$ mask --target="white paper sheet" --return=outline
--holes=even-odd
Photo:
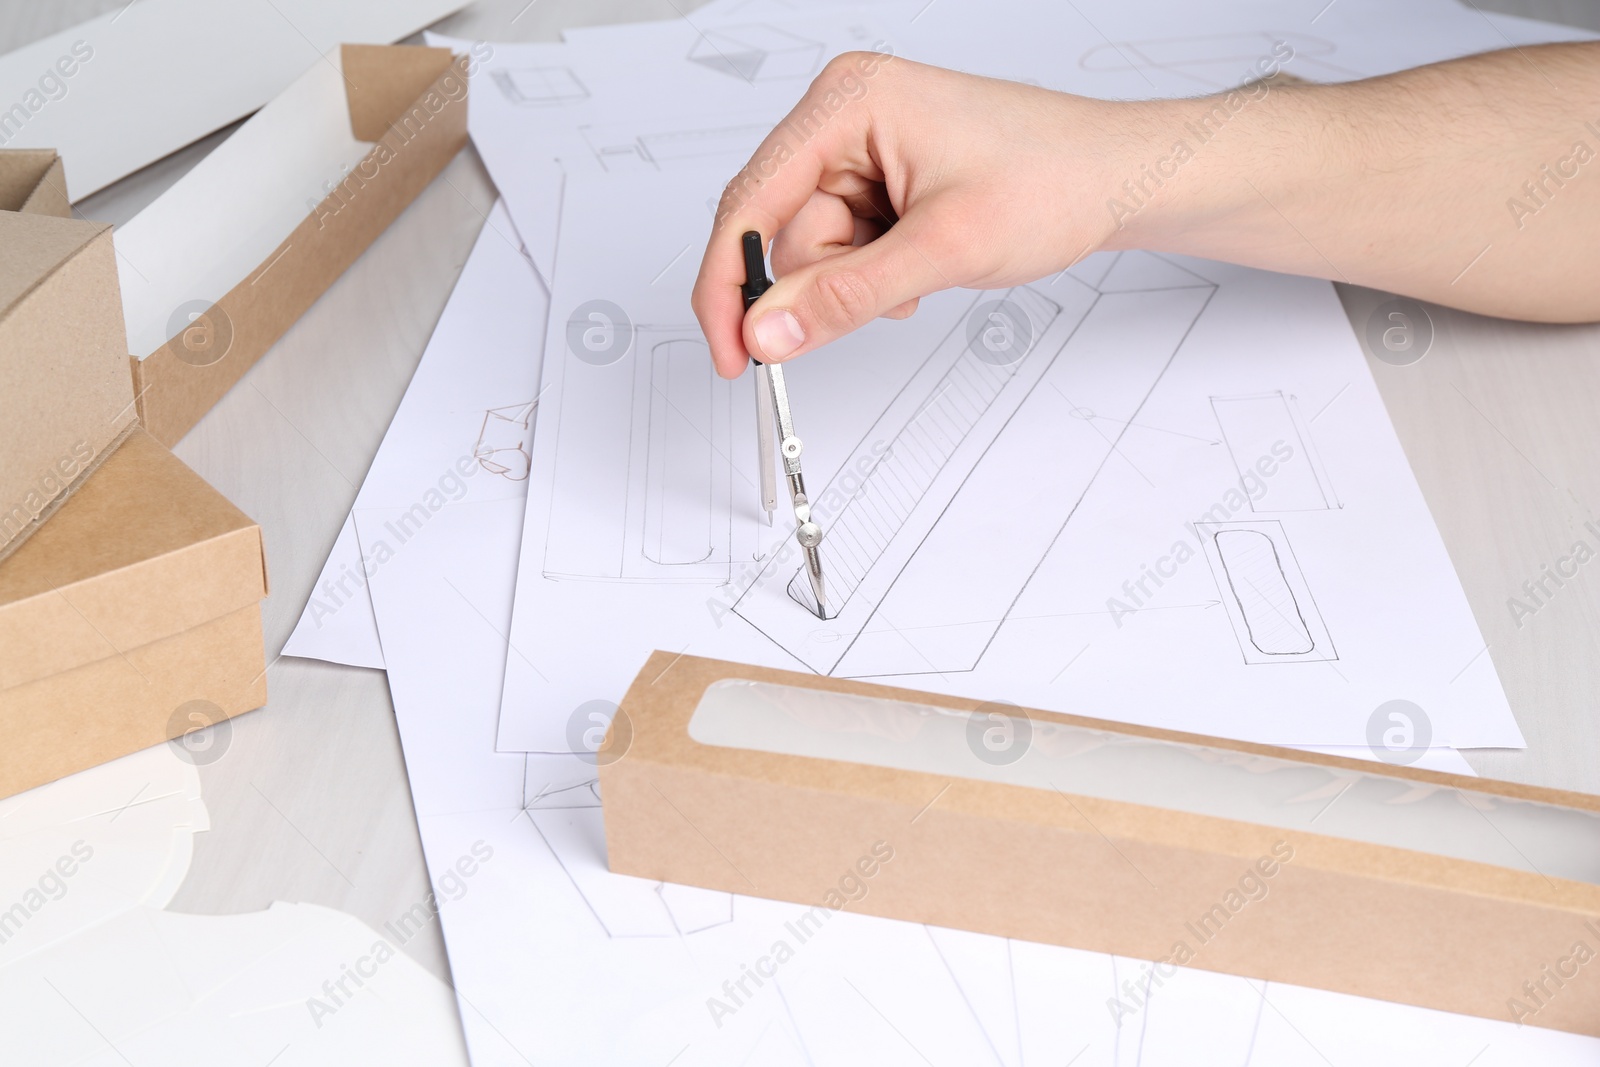
[[[500,676],[514,651],[503,640],[511,615],[510,582],[523,517],[521,501],[507,496],[476,506],[447,505],[371,580],[425,853],[436,885],[455,877],[440,905],[457,994],[474,1064],[630,1062],[700,1064],[924,1063],[1075,1063],[1080,1065],[1321,1063],[1317,1049],[1336,1047],[1352,1062],[1454,1067],[1489,1045],[1480,1064],[1583,1063],[1597,1054],[1599,1041],[1186,970],[1150,994],[1148,964],[1085,952],[837,913],[803,944],[784,924],[800,924],[807,908],[612,875],[606,871],[594,767],[582,758],[494,752]],[[465,393],[518,372],[529,386],[540,376],[537,358],[507,366],[490,356],[516,340],[515,327],[504,316],[467,335],[445,330],[431,343],[414,390],[453,374]],[[718,1028],[709,1005],[779,941],[791,942],[794,953],[760,989],[746,979],[746,997]],[[451,442],[408,419],[418,438],[407,448],[398,422],[373,468],[404,452],[421,468],[449,459]],[[493,265],[522,280],[530,301],[540,292],[536,278],[485,233],[463,275],[475,277]],[[395,508],[358,511],[357,523],[381,530],[401,513]],[[492,853],[468,880],[453,876],[463,857]],[[1112,999],[1131,1005],[1138,990],[1142,1007],[1115,1020]],[[1316,1032],[1315,1045],[1296,1039],[1296,1031]],[[463,287],[451,303],[471,299]]]
[[[366,584],[369,576],[403,549],[415,527],[431,518],[446,502],[484,502],[525,496],[537,376],[524,382],[528,368],[539,364],[547,299],[502,202],[494,205],[359,492],[353,509],[391,508],[401,512],[391,530],[369,530],[366,541],[359,539],[353,516],[346,521],[283,653],[379,669],[385,664]],[[475,375],[462,374],[463,361],[471,361]],[[485,367],[500,368],[498,378]]]
[[[141,0],[0,56],[0,147],[56,148],[63,157],[70,199],[75,201],[257,109],[318,61],[324,52],[343,42],[391,43],[463,6],[462,0],[368,0],[331,4],[308,0]]]
[[[782,23],[704,18],[616,27],[568,44],[495,44],[472,77],[469,129],[515,220],[543,279],[554,275],[559,201],[564,177],[718,163],[735,169],[793,103],[829,57],[844,50],[871,48],[883,39],[870,23],[875,4],[847,17],[793,18]],[[466,50],[472,43],[429,33],[429,42]]]
[[[935,295],[906,323],[880,321],[793,365],[788,375],[810,494],[828,533],[822,551],[840,613],[825,623],[809,612],[788,530],[763,526],[757,502],[751,380],[715,382],[686,302],[696,265],[677,252],[704,232],[715,175],[667,173],[594,177],[565,191],[562,246],[629,253],[564,256],[555,284],[516,603],[499,734],[502,749],[568,751],[567,720],[589,700],[615,701],[654,648],[884,681],[975,697],[1272,743],[1364,745],[1379,707],[1399,698],[1418,706],[1435,746],[1522,744],[1477,628],[1341,308],[1328,283],[1144,253],[1096,256],[1061,276],[1007,293]],[[1026,355],[1009,365],[980,354],[977,340],[995,301],[1008,300],[1033,339]],[[596,299],[622,310],[611,355],[583,347]]]
[[[284,655],[375,669],[384,669],[384,658],[366,584],[365,567],[352,513],[347,516],[304,608],[282,651]]]

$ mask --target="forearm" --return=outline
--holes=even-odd
[[[1108,247],[1147,247],[1361,284],[1492,315],[1547,321],[1600,320],[1600,43],[1500,51],[1348,84],[1264,86],[1234,96],[1118,105],[1120,123],[1140,148],[1122,157],[1127,175],[1105,207],[1117,224]]]

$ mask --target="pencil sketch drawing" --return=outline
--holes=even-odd
[[[699,34],[687,57],[692,62],[746,82],[805,79],[814,75],[819,67],[824,49],[823,42],[807,39],[773,26],[758,24],[710,29]]]
[[[529,436],[537,404],[536,400],[518,404],[486,409],[479,434],[473,448],[473,455],[482,469],[512,481],[527,481],[531,467],[531,456],[529,452]]]
[[[814,497],[824,509],[839,502],[827,520],[835,614],[821,628],[792,602],[807,603],[798,567],[775,557],[734,606],[733,611],[811,670],[848,678],[940,674],[974,670],[1097,477],[1119,454],[1119,444],[1215,291],[1215,285],[1158,256],[1141,251],[1087,262],[1058,280],[979,297],[963,319],[925,359],[895,402],[866,434],[836,479]],[[995,515],[991,501],[1020,488],[1017,472],[1028,472],[1027,490],[1042,502],[1007,515]],[[1025,346],[1004,345],[1004,359],[990,350],[1001,321],[1029,335]],[[787,597],[765,595],[772,582],[781,582]],[[1047,457],[1038,454],[1038,441],[1057,442]],[[912,625],[918,632],[914,643],[901,632]]]
[[[1210,397],[1210,403],[1231,460],[1241,480],[1260,480],[1265,488],[1250,497],[1251,511],[1263,513],[1338,509],[1341,505],[1307,427],[1293,398],[1279,390],[1260,394]],[[1264,471],[1264,456],[1273,460]]]
[[[1335,661],[1339,658],[1280,520],[1195,524],[1246,664]]]
[[[499,70],[491,72],[491,79],[505,98],[513,104],[531,106],[561,104],[589,98],[589,92],[573,71],[563,67]]]

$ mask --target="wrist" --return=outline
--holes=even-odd
[[[1281,231],[1281,212],[1290,210],[1311,177],[1324,170],[1331,138],[1311,114],[1309,95],[1324,90],[1268,79],[1208,97],[1120,103],[1117,127],[1129,133],[1119,152],[1101,211],[1109,232],[1105,248],[1146,248],[1225,258],[1237,248]]]

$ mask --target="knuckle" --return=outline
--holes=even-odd
[[[835,80],[847,73],[856,70],[867,53],[857,50],[853,50],[837,54],[828,60],[819,75],[818,80]]]
[[[882,53],[862,50],[855,50],[837,54],[827,62],[812,83],[812,91],[818,93],[845,90],[855,90],[867,79],[874,77],[882,68],[885,58]]]
[[[875,314],[876,302],[872,287],[858,271],[845,269],[824,271],[816,280],[810,309],[816,321],[831,331],[842,333],[872,318]]]

